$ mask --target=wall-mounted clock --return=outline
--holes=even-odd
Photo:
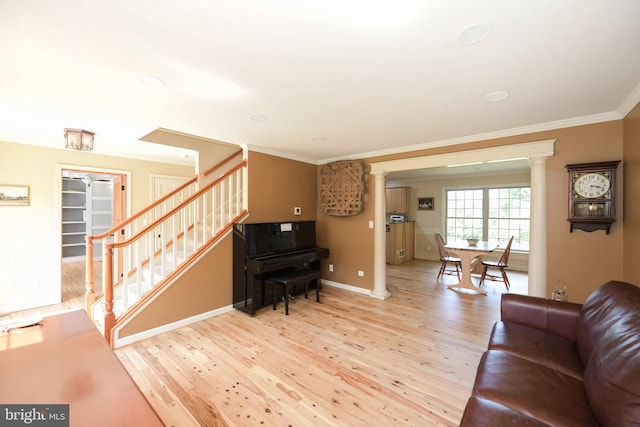
[[[565,165],[569,175],[569,211],[570,233],[575,229],[580,229],[589,232],[602,229],[608,234],[612,223],[615,222],[616,170],[620,161],[609,161],[603,162]]]

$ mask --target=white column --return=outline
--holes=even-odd
[[[386,172],[380,171],[371,173],[375,176],[375,193],[374,197],[375,201],[374,212],[374,288],[370,295],[371,297],[384,300],[391,296],[386,287],[386,232],[385,221],[386,177]]]
[[[528,294],[533,296],[544,297],[550,297],[547,295],[547,234],[546,171],[546,157],[528,158],[531,163],[531,212],[530,235],[530,242],[528,274]]]

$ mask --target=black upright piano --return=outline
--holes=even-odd
[[[295,222],[261,223],[253,224],[235,223],[233,229],[233,307],[252,315],[261,307],[272,303],[272,288],[269,284],[269,278],[277,274],[295,270],[308,269],[320,270],[320,260],[329,257],[329,249],[316,247],[316,234],[315,221],[301,221]]]

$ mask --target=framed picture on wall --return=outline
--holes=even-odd
[[[29,206],[29,186],[19,185],[14,185],[0,184],[0,206]]]
[[[434,210],[434,198],[432,197],[426,197],[424,198],[418,198],[418,209],[421,210]]]

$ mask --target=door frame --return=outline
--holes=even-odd
[[[55,194],[56,200],[56,224],[61,226],[62,222],[62,205],[63,201],[62,190],[62,176],[64,170],[69,170],[81,172],[97,173],[116,176],[121,179],[114,179],[114,187],[119,180],[119,185],[125,185],[125,191],[114,191],[114,212],[113,219],[115,225],[118,221],[118,217],[121,220],[131,215],[131,205],[132,195],[130,190],[132,171],[87,166],[64,164],[56,164]],[[56,259],[60,260],[58,276],[60,279],[59,287],[60,295],[58,303],[62,302],[62,237],[61,228],[58,228],[56,234]],[[121,182],[124,178],[124,183]],[[117,213],[115,209],[118,209]]]

